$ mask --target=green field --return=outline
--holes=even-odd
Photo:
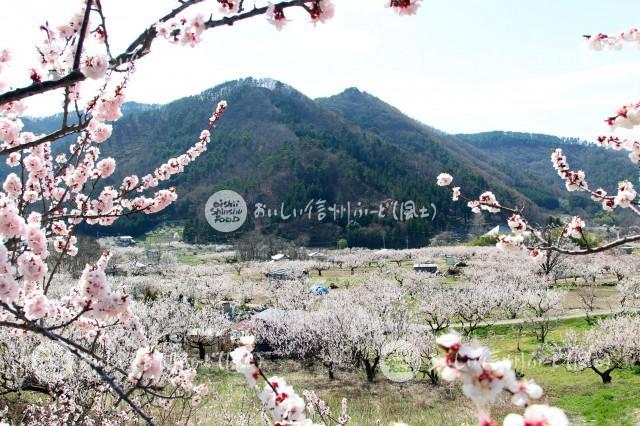
[[[277,361],[264,361],[263,366],[267,375],[281,375],[301,393],[304,389],[315,390],[338,414],[341,400],[345,396],[349,401],[350,413],[353,425],[373,425],[378,418],[385,425],[398,420],[413,425],[450,425],[471,424],[475,423],[473,405],[462,395],[459,385],[441,384],[434,386],[427,379],[419,377],[407,383],[401,384],[391,382],[379,373],[374,383],[367,383],[363,371],[351,372],[337,371],[335,380],[329,380],[322,365],[302,366],[298,362],[281,360]],[[590,371],[572,372],[561,366],[544,366],[531,358],[538,345],[533,334],[525,332],[521,341],[521,352],[516,350],[516,329],[512,326],[502,325],[487,328],[477,333],[477,339],[490,346],[497,359],[508,358],[512,360],[517,371],[524,374],[524,379],[533,379],[544,387],[545,393],[541,402],[558,406],[566,411],[573,424],[633,426],[640,423],[640,369],[614,371],[612,383],[604,385],[596,374]],[[204,369],[200,372],[204,380],[210,381],[210,388],[223,395],[235,395],[230,412],[238,412],[252,403],[252,397],[257,399],[257,392],[247,387],[242,376],[234,372],[216,367]],[[551,332],[548,339],[550,343],[559,342],[569,330],[585,331],[589,327],[585,319],[562,320]],[[511,411],[518,412],[517,408],[502,401],[494,406],[493,415],[500,418]],[[222,402],[208,401],[212,406]]]

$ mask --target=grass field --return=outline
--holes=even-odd
[[[458,385],[441,384],[434,387],[426,378],[417,378],[405,384],[392,383],[379,373],[374,383],[368,384],[363,372],[351,372],[337,371],[335,380],[329,380],[324,368],[320,365],[303,367],[298,362],[281,360],[277,361],[264,361],[263,366],[268,375],[282,375],[300,392],[306,389],[314,390],[338,413],[342,397],[348,398],[353,425],[373,425],[378,418],[385,425],[398,420],[412,425],[458,425],[475,423],[473,407],[462,394]],[[525,333],[521,341],[521,352],[516,350],[516,329],[512,326],[502,325],[489,327],[478,332],[477,339],[491,347],[497,359],[508,358],[512,360],[517,371],[523,373],[525,378],[535,380],[546,390],[542,402],[555,405],[565,409],[574,424],[633,426],[640,423],[640,369],[614,371],[612,383],[604,385],[596,374],[590,371],[572,372],[561,366],[545,366],[531,358],[538,345],[533,334]],[[258,393],[246,386],[242,376],[228,370],[214,367],[202,370],[202,376],[210,381],[210,387],[223,395],[234,395],[232,410],[238,411],[247,406]],[[549,335],[549,343],[559,342],[569,330],[585,331],[590,327],[584,318],[560,321]],[[494,407],[494,416],[501,417],[515,409],[503,400]],[[209,404],[220,403],[211,400]]]

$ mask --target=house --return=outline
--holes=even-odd
[[[132,236],[119,236],[118,238],[117,236],[115,241],[117,245],[124,247],[132,246],[136,244],[136,242],[133,238]]]
[[[632,254],[635,248],[634,246],[630,245],[625,245],[621,247],[621,250],[626,254]]]
[[[309,254],[308,257],[315,260],[325,260],[327,256],[326,255],[326,254],[316,251]]]
[[[271,257],[272,262],[276,262],[285,260],[288,257],[284,254],[280,253],[277,254],[272,256]]]
[[[419,272],[424,272],[435,273],[438,271],[437,266],[436,264],[428,264],[424,263],[422,264],[414,264],[413,267],[414,271]]]
[[[284,269],[280,269],[273,271],[269,272],[265,275],[269,278],[278,279],[293,279],[293,272],[292,270],[287,268],[282,268]]]
[[[511,234],[512,230],[507,226],[503,225],[496,225],[496,226],[487,232],[482,235],[485,236],[495,236],[503,234]]]

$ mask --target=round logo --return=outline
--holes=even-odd
[[[215,230],[225,233],[232,232],[240,228],[244,223],[246,219],[248,210],[245,201],[241,195],[231,190],[222,190],[213,194],[208,200],[205,206],[205,216],[207,221]]]
[[[402,383],[412,380],[421,367],[421,356],[420,352],[414,345],[402,340],[386,343],[382,348],[380,368],[384,376],[394,382]]]

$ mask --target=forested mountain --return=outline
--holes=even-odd
[[[639,170],[629,159],[625,151],[616,152],[576,139],[537,134],[496,131],[476,134],[461,134],[456,137],[479,149],[489,158],[491,163],[502,168],[507,173],[517,177],[522,171],[535,178],[536,186],[554,190],[557,195],[547,200],[537,200],[539,205],[545,208],[567,210],[586,209],[587,213],[600,213],[599,207],[583,194],[567,192],[551,166],[550,155],[553,149],[558,147],[562,148],[568,159],[570,167],[575,170],[585,170],[589,185],[594,188],[602,187],[610,193],[615,192],[618,182],[625,179],[635,180]],[[529,196],[529,183],[519,184],[515,186]]]
[[[160,215],[143,215],[119,220],[110,231],[139,234],[166,220],[179,220],[186,224],[185,234],[191,241],[218,240],[228,237],[214,232],[204,221],[204,205],[210,195],[218,189],[233,189],[248,201],[250,219],[233,237],[246,233],[275,235],[307,244],[330,245],[343,236],[353,245],[400,247],[424,245],[436,233],[466,223],[472,215],[464,204],[451,202],[448,192],[435,185],[436,175],[445,170],[455,175],[456,183],[474,195],[490,188],[504,203],[524,205],[530,214],[539,219],[562,206],[557,203],[559,179],[555,178],[548,160],[550,147],[557,140],[541,135],[533,135],[529,145],[516,136],[510,143],[508,133],[451,136],[411,119],[395,108],[366,93],[351,88],[333,97],[313,100],[285,84],[271,80],[242,79],[223,84],[195,96],[180,99],[165,105],[125,104],[126,114],[115,124],[112,138],[101,146],[102,154],[118,159],[118,169],[111,184],[132,173],[144,175],[169,158],[180,155],[196,142],[201,129],[206,128],[213,108],[220,99],[227,99],[229,107],[212,136],[208,151],[169,184],[178,188],[179,202]],[[360,205],[374,210],[383,202],[413,200],[417,207],[436,205],[435,219],[415,219],[402,223],[390,217],[381,218],[371,214],[350,222],[344,216],[335,220],[329,211],[321,224],[317,218],[317,209],[313,209],[312,218],[252,218],[256,202],[289,214],[293,208],[302,209],[319,200],[326,200],[326,206]],[[43,132],[53,129],[59,117],[29,120],[25,128]],[[595,148],[557,141],[567,146],[569,157],[588,157]],[[94,226],[83,229],[88,232],[103,232],[104,228]],[[585,150],[575,156],[568,148]],[[522,149],[525,156],[511,157]],[[547,170],[542,181],[540,169]],[[538,138],[545,148],[537,147]]]

